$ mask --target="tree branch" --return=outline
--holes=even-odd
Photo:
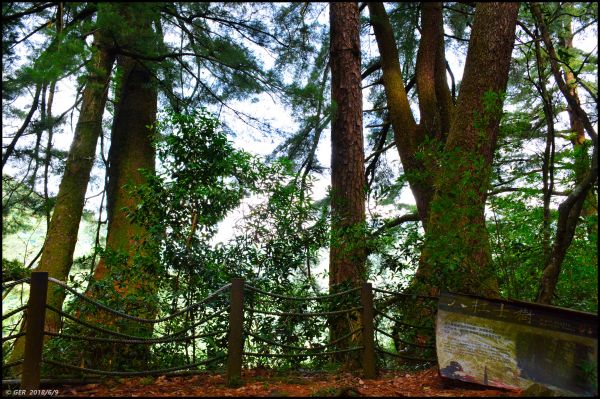
[[[415,213],[406,214],[386,221],[383,226],[371,233],[371,237],[375,237],[381,235],[384,231],[389,229],[400,225],[407,222],[420,222],[419,214]]]

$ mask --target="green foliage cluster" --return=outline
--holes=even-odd
[[[131,313],[141,302],[149,309],[157,309],[159,315],[166,315],[200,300],[235,277],[243,277],[251,284],[263,289],[281,294],[306,295],[318,289],[315,276],[307,277],[316,263],[319,248],[324,246],[327,235],[327,225],[323,210],[315,207],[300,190],[300,182],[292,172],[291,164],[284,159],[267,165],[244,151],[234,149],[218,126],[218,121],[204,110],[187,115],[166,113],[155,126],[157,133],[156,147],[161,166],[156,175],[146,174],[146,184],[129,189],[138,200],[137,208],[128,210],[130,219],[144,226],[152,236],[142,244],[132,265],[127,266],[127,256],[110,251],[101,251],[112,278],[125,282],[138,280],[135,275],[145,268],[154,267],[159,291],[157,299],[143,294],[123,297],[114,290],[119,286],[113,281],[91,281],[107,306]],[[106,367],[138,367],[142,364],[167,367],[197,360],[201,351],[209,357],[222,354],[226,347],[226,336],[204,339],[202,344],[168,343],[157,345],[150,354],[135,352],[136,364],[106,353],[106,345],[98,344],[98,351],[106,356],[99,362]],[[323,327],[308,320],[288,320],[256,317],[257,334],[292,344],[298,334],[323,340]],[[250,194],[263,197],[245,217],[239,233],[229,243],[213,245],[212,240],[220,222]],[[155,328],[155,333],[167,334],[192,326],[207,312],[220,310],[228,300],[224,297],[208,305],[203,312],[191,312]],[[227,328],[226,315],[192,330],[195,334]],[[148,329],[128,330],[130,323],[116,324],[118,331],[140,336],[153,334]],[[270,303],[269,309],[277,306],[279,311],[298,311],[294,304],[281,307]],[[92,307],[79,305],[70,311],[84,313],[93,311]],[[87,361],[71,351],[69,359],[76,363]],[[158,254],[158,259],[148,258],[147,253]],[[64,356],[67,345],[58,353]],[[66,324],[66,330],[77,327]],[[252,305],[253,300],[251,296],[247,300]],[[58,346],[64,345],[56,339]]]
[[[539,286],[539,281],[544,261],[542,232],[540,225],[543,211],[541,207],[532,204],[532,199],[530,195],[518,193],[491,199],[492,220],[488,224],[493,252],[493,260],[500,283],[502,296],[527,301],[535,301]],[[577,229],[575,237],[563,265],[557,288],[555,304],[559,306],[591,312],[597,312],[598,306],[597,297],[598,293],[597,276],[597,232],[592,228],[597,222],[597,215],[584,217]],[[557,212],[553,211],[551,215],[554,224],[557,217]]]

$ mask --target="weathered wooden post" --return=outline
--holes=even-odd
[[[243,322],[244,312],[243,308],[244,290],[244,280],[241,278],[233,278],[231,285],[230,308],[229,320],[228,351],[226,378],[226,382],[229,387],[236,387],[242,385],[241,373],[242,365],[242,357],[244,341],[243,336]]]
[[[48,284],[48,272],[32,272],[30,283],[30,291],[27,312],[24,358],[22,366],[21,389],[28,390],[38,389],[40,385],[40,375],[44,334],[45,312]]]
[[[376,363],[374,337],[374,315],[373,302],[372,285],[369,283],[363,283],[361,291],[362,319],[363,332],[362,330],[363,346],[363,354],[362,358],[363,374],[364,378],[376,378]]]

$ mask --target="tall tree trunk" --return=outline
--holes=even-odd
[[[331,86],[333,110],[331,141],[332,148],[331,169],[332,176],[331,205],[331,237],[329,275],[329,286],[331,291],[344,287],[355,287],[365,280],[365,181],[362,124],[362,97],[360,64],[359,11],[356,3],[330,3],[330,56],[332,80]],[[331,327],[331,338],[335,339],[358,326],[360,321],[356,314],[347,317],[335,319]],[[341,349],[359,344],[360,336],[338,344]]]
[[[598,177],[598,162],[597,145],[594,149],[592,160],[592,167],[586,176],[560,205],[558,210],[559,214],[555,241],[552,250],[551,254],[544,267],[537,298],[537,302],[549,304],[553,301],[561,269],[565,256],[574,236],[576,226],[587,196]]]
[[[463,292],[493,296],[498,295],[498,287],[494,272],[491,268],[491,257],[484,213],[493,157],[496,146],[504,94],[507,83],[519,3],[477,3],[460,93],[441,161],[441,173],[436,174],[436,195],[432,202],[423,252],[423,259],[417,275],[427,285]]]
[[[157,291],[155,263],[147,245],[148,234],[144,227],[133,221],[128,215],[129,210],[134,210],[137,205],[135,197],[131,195],[130,190],[146,181],[141,169],[153,174],[155,169],[155,152],[152,145],[152,131],[149,127],[155,124],[157,109],[157,91],[150,72],[138,60],[123,56],[117,61],[122,73],[120,92],[113,123],[109,160],[107,196],[108,229],[105,253],[94,271],[94,281],[88,288],[88,295],[94,298],[103,298],[127,313],[150,319],[157,315],[153,299]],[[94,349],[95,357],[90,360],[92,367],[107,367],[106,361],[111,365],[143,366],[149,355],[148,347],[132,346],[115,353],[109,345],[101,344]],[[152,335],[153,326],[123,319],[115,320],[114,316],[101,311],[93,314],[86,314],[84,318],[103,324],[118,325],[120,332],[141,336]],[[112,294],[103,287],[113,287]]]
[[[123,74],[120,93],[113,123],[109,156],[107,199],[108,229],[106,246],[111,250],[131,255],[134,249],[139,247],[146,234],[144,228],[127,218],[127,210],[133,210],[137,204],[129,193],[128,188],[141,185],[146,181],[139,169],[153,173],[155,169],[155,152],[152,145],[152,131],[147,127],[155,124],[157,109],[157,91],[153,84],[151,74],[141,63],[129,57],[124,56],[119,58],[118,64]],[[95,268],[94,279],[101,280],[109,273],[105,259]]]
[[[547,79],[544,74],[545,64],[539,41],[535,41],[535,47],[536,63],[538,78],[538,82],[535,86],[542,101],[545,120],[547,128],[546,143],[543,160],[542,171],[543,214],[542,233],[542,250],[545,263],[550,256],[551,248],[551,222],[550,205],[552,194],[554,190],[554,166],[555,144],[554,113],[554,109],[551,96],[546,89]]]
[[[506,86],[519,4],[478,3],[460,94],[455,109],[452,104],[445,76],[445,60],[443,48],[443,23],[440,4],[424,4],[422,12],[423,33],[417,60],[417,81],[421,116],[419,125],[415,125],[401,77],[397,51],[388,17],[382,3],[369,3],[369,10],[381,58],[384,86],[396,142],[404,169],[414,195],[426,235],[417,281],[429,289],[454,289],[482,294],[497,294],[497,286],[490,267],[490,254],[484,215],[485,200],[502,107],[502,95]]]
[[[150,73],[141,63],[129,57],[121,57],[118,62],[123,74],[120,94],[112,129],[111,144],[109,155],[107,198],[108,227],[106,244],[107,250],[127,256],[127,267],[133,266],[135,252],[142,247],[147,237],[147,231],[128,217],[128,211],[136,209],[136,199],[129,193],[132,188],[145,183],[146,179],[140,171],[141,169],[154,174],[155,166],[155,153],[152,143],[152,131],[149,127],[155,124],[157,108],[157,92]],[[130,294],[137,291],[143,286],[151,285],[151,281],[145,280],[148,276],[141,275],[137,276],[130,275],[138,281],[125,280],[120,282],[117,277],[117,270],[112,270],[113,265],[104,256],[94,271],[94,279],[98,281],[107,278],[113,281],[115,288],[124,294]]]
[[[416,79],[420,113],[421,117],[420,124],[429,137],[444,142],[449,132],[453,105],[451,95],[447,84],[445,52],[443,36],[444,32],[443,27],[442,2],[424,2],[422,6],[422,29],[423,33],[417,55],[416,66]]]
[[[50,277],[65,281],[70,271],[84,204],[85,196],[95,155],[98,138],[102,132],[102,117],[107,97],[110,74],[115,57],[107,46],[103,30],[97,30],[94,37],[94,53],[87,83],[83,93],[82,107],[76,127],[65,170],[60,186],[39,264],[35,271],[47,271]],[[47,303],[58,309],[62,309],[65,293],[61,290],[48,289]],[[60,329],[60,316],[53,312],[46,312],[45,330],[56,332]],[[24,338],[16,341],[10,361],[21,358],[24,350]]]
[[[93,298],[103,298],[109,303],[127,313],[149,319],[155,318],[157,310],[155,298],[157,291],[156,258],[152,251],[152,243],[145,228],[129,215],[137,208],[137,199],[131,191],[147,182],[144,173],[155,174],[155,151],[153,145],[153,127],[156,121],[157,107],[157,82],[153,79],[152,65],[125,55],[120,55],[117,62],[120,79],[111,134],[111,145],[109,151],[108,184],[106,188],[108,226],[105,252],[94,271],[93,280],[86,294]],[[118,7],[130,25],[126,41],[119,46],[141,54],[155,52],[158,38],[153,32],[152,27],[156,10],[144,4],[123,3]],[[90,367],[145,367],[150,354],[149,347],[136,345],[125,347],[116,352],[109,345],[101,344],[96,349]],[[85,315],[88,320],[118,326],[120,332],[141,336],[150,336],[154,326],[150,323],[140,323],[115,317],[111,314],[102,311]]]

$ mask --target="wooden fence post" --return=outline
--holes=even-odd
[[[374,317],[373,300],[372,287],[371,283],[363,283],[361,291],[362,318],[363,332],[362,330],[363,345],[363,354],[362,358],[363,374],[364,378],[376,378],[376,364],[374,338]]]
[[[244,280],[241,278],[233,278],[231,285],[230,307],[229,322],[228,347],[226,382],[229,387],[237,387],[242,385],[241,373],[242,365],[242,358],[244,341],[243,336],[243,322],[244,312],[243,308],[244,292]]]
[[[32,272],[30,283],[30,291],[27,312],[24,358],[22,366],[21,389],[29,390],[38,389],[40,385],[40,375],[44,334],[45,312],[48,284],[48,272]]]

